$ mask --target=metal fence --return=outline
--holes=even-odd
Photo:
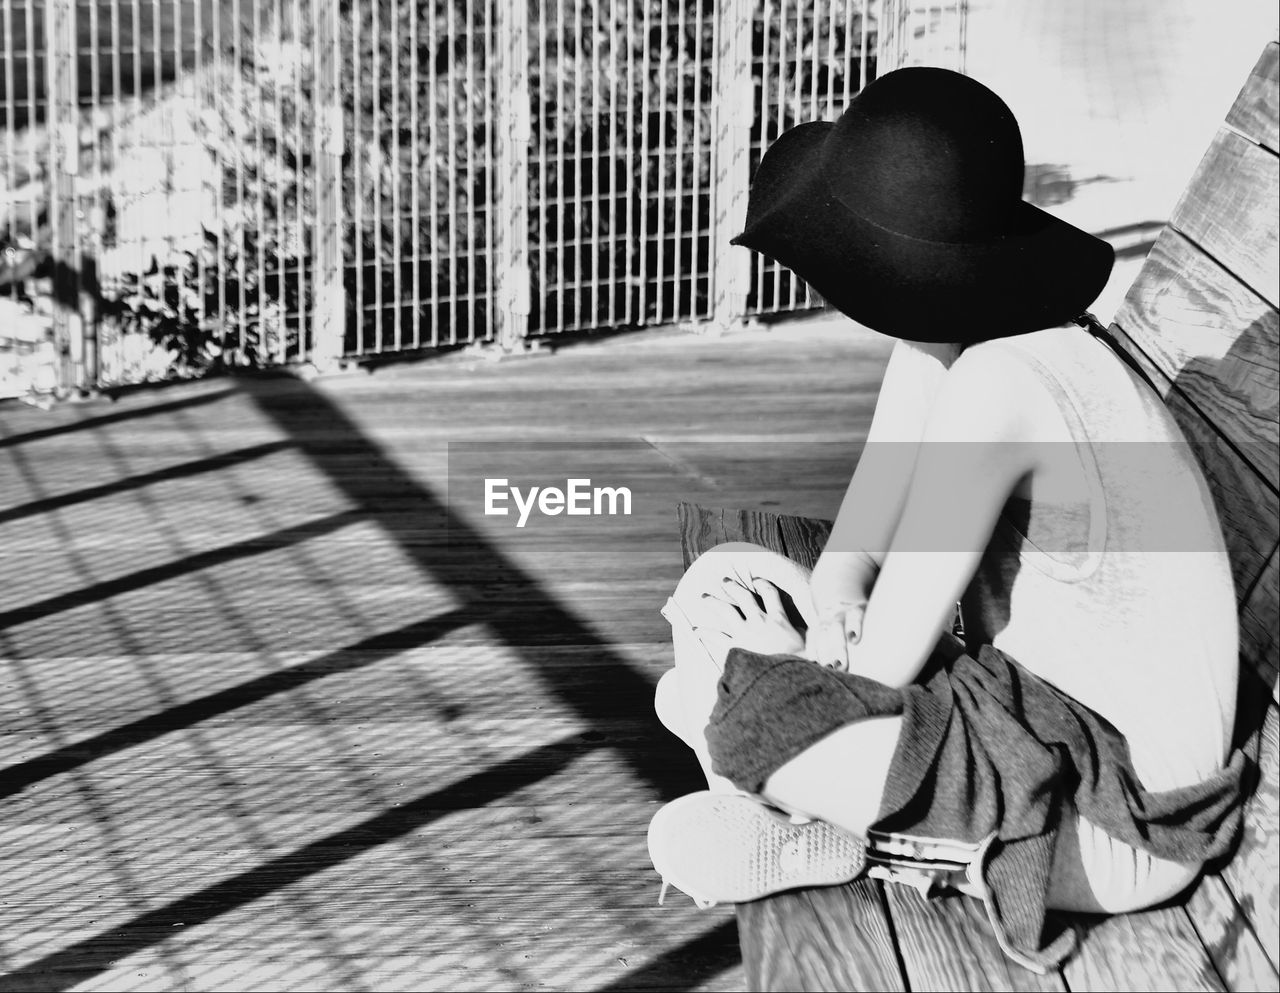
[[[961,65],[965,3],[923,5],[882,0],[415,0],[0,0],[0,183],[0,383],[5,353],[53,354],[64,389],[192,373],[214,364],[320,362],[496,339],[511,348],[528,336],[607,327],[713,321],[728,325],[749,315],[818,305],[790,273],[726,246],[742,219],[749,176],[769,142],[795,122],[834,117],[881,66],[917,61]]]

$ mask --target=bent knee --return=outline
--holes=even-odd
[[[1078,860],[1068,870],[1068,875],[1079,875],[1073,880],[1054,880],[1065,899],[1051,901],[1060,909],[1118,914],[1140,910],[1165,902],[1186,890],[1198,877],[1202,869],[1201,863],[1182,863],[1159,858],[1115,838],[1082,817],[1076,817],[1074,825],[1078,838],[1076,845]]]
[[[1099,890],[1096,894],[1104,912],[1113,914],[1137,911],[1163,903],[1186,890],[1199,876],[1202,866],[1198,864],[1187,865],[1153,858],[1138,851],[1131,879],[1118,878],[1110,889]]]

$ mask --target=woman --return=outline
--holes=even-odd
[[[1085,311],[1106,283],[1114,259],[1110,246],[1022,201],[1023,158],[1019,128],[1006,105],[981,84],[946,70],[911,67],[868,85],[837,123],[800,125],[774,142],[753,180],[746,230],[734,241],[786,264],[847,316],[899,340],[887,367],[868,442],[813,575],[749,545],[714,549],[691,567],[668,605],[676,640],[676,668],[659,684],[658,713],[698,753],[712,789],[667,804],[650,825],[650,852],[663,878],[704,903],[750,899],[793,886],[843,882],[864,870],[924,887],[952,886],[983,900],[1005,953],[1041,971],[1066,955],[1070,939],[1048,942],[1042,930],[1046,909],[1119,912],[1159,903],[1189,886],[1205,862],[1227,853],[1238,829],[1242,758],[1230,752],[1236,689],[1236,604],[1222,536],[1203,476],[1160,398],[1128,367]],[[959,600],[963,642],[950,634]]]

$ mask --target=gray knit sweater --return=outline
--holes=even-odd
[[[1150,793],[1137,781],[1123,736],[1098,715],[989,646],[938,668],[921,681],[897,690],[862,676],[835,671],[794,656],[763,656],[737,648],[729,653],[707,735],[715,771],[750,793],[759,793],[775,769],[843,725],[872,716],[903,715],[904,723],[873,830],[975,843],[988,839],[980,869],[990,917],[1006,950],[1022,963],[1041,970],[1062,960],[1074,946],[1070,933],[1045,944],[1045,901],[1061,810],[1068,799],[1083,817],[1121,841],[1163,859],[1193,863],[1215,859],[1229,853],[1239,828],[1246,759],[1237,751],[1221,774],[1193,787]]]

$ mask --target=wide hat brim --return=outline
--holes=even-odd
[[[833,306],[863,325],[897,338],[925,342],[970,342],[1018,334],[1061,325],[1084,313],[1105,287],[1115,260],[1112,246],[1022,200],[1011,210],[1001,231],[982,240],[957,243],[932,241],[897,233],[858,215],[835,198],[823,174],[823,147],[836,125],[817,121],[789,129],[770,146],[753,182],[745,230],[731,242],[755,250],[792,270]]]

